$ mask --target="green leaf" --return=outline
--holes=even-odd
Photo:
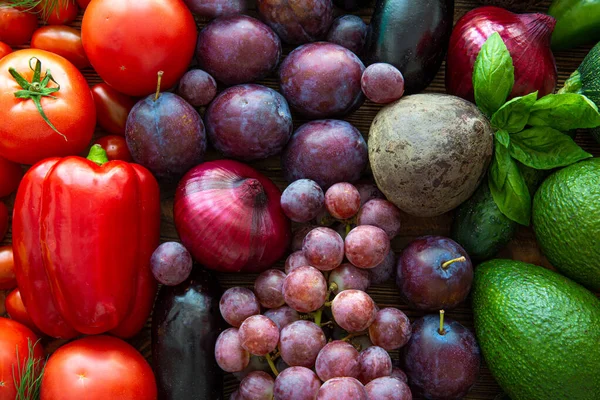
[[[569,165],[592,156],[579,147],[569,136],[549,127],[534,127],[512,135],[509,150],[511,156],[527,166],[537,169],[546,170]]]
[[[474,93],[476,103],[481,110],[489,117],[495,113],[505,102],[513,87],[514,83],[514,68],[512,58],[507,48],[499,34],[495,31],[487,40],[482,47],[477,57],[474,65],[473,80]]]
[[[527,124],[532,106],[534,105],[537,99],[538,93],[537,91],[524,96],[512,99],[504,104],[499,110],[494,113],[491,119],[491,123],[495,128],[505,130],[509,133],[514,133],[522,131]]]
[[[508,148],[510,143],[510,136],[508,132],[505,130],[501,129],[495,132],[495,137],[497,141],[497,143],[499,143],[505,147],[506,148]]]
[[[528,124],[532,126],[547,126],[562,131],[566,131],[574,129],[593,128],[600,126],[600,114],[597,107],[593,102],[583,95],[574,93],[563,93],[561,94],[551,94],[544,97],[537,101],[532,108],[529,119]]]
[[[525,181],[522,176],[517,164],[510,156],[507,149],[502,146],[496,146],[496,150],[488,176],[488,184],[493,198],[502,213],[510,219],[522,225],[528,226],[530,221],[531,211],[531,197]],[[497,172],[502,170],[502,174]]]

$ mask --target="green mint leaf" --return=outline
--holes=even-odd
[[[510,219],[522,225],[528,226],[530,221],[531,211],[531,196],[525,181],[519,169],[518,164],[510,156],[507,149],[502,146],[496,146],[496,150],[488,176],[488,184],[494,201],[502,213]],[[498,174],[494,169],[503,170],[503,174]]]
[[[507,48],[499,34],[495,31],[487,40],[482,47],[476,59],[474,66],[473,78],[473,83],[475,99],[477,105],[483,113],[490,117],[505,103],[508,96],[511,92],[514,84],[514,68],[512,58]]]
[[[536,102],[531,109],[528,124],[532,126],[547,126],[560,131],[566,131],[575,129],[592,128],[600,126],[600,114],[596,105],[583,95],[574,93],[563,93],[561,94],[552,94],[545,96]]]
[[[508,148],[510,143],[510,136],[508,132],[505,130],[501,129],[495,132],[495,137],[497,141],[497,143],[499,143],[505,147],[506,148]]]
[[[522,131],[525,127],[529,119],[531,109],[537,100],[538,92],[536,91],[525,96],[512,99],[504,104],[501,108],[492,115],[491,122],[495,128],[505,130],[509,133],[516,133]]]
[[[584,159],[592,157],[592,155],[586,152],[575,143],[572,138],[555,129],[548,127],[534,127],[512,135],[509,150],[512,157],[529,167],[541,170],[546,170],[569,165]]]

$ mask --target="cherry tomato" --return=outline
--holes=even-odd
[[[30,357],[36,360],[37,370],[36,375],[40,373],[45,353],[34,332],[19,322],[0,317],[0,400],[15,400],[17,394],[14,383],[15,379],[19,384],[20,378],[23,374],[24,367]],[[25,398],[29,398],[34,395],[25,394]],[[34,350],[31,355],[30,349]],[[17,374],[12,374],[14,370]]]
[[[84,9],[88,6],[91,1],[92,0],[77,0],[77,2],[80,8]]]
[[[109,160],[120,160],[128,162],[131,162],[132,160],[131,154],[127,146],[125,138],[123,136],[115,135],[109,135],[100,138],[95,141],[94,144],[99,144],[106,152]]]
[[[151,367],[136,349],[124,341],[110,336],[90,336],[69,343],[59,348],[49,359],[46,365],[41,387],[41,400],[92,400],[121,399],[154,400],[158,397],[155,379]]]
[[[35,48],[45,50],[63,56],[81,70],[89,66],[89,62],[82,46],[80,31],[70,27],[62,25],[51,25],[42,27],[34,32],[31,42],[31,48]]]
[[[82,23],[82,39],[84,48],[91,64],[105,82],[120,92],[133,96],[142,96],[150,94],[156,90],[157,73],[162,70],[164,74],[162,81],[164,89],[173,87],[186,71],[194,54],[197,37],[197,29],[193,16],[182,0],[93,0],[86,9]]]
[[[0,59],[12,52],[12,48],[6,44],[2,42],[0,42]]]
[[[12,162],[0,157],[0,197],[4,197],[9,195],[13,193],[17,189],[23,175],[23,171],[20,165],[16,163]]]
[[[8,245],[9,246],[0,246],[0,290],[9,290],[15,288],[17,285],[14,269],[14,262],[12,246]]]
[[[0,41],[12,46],[19,46],[28,42],[31,38],[33,33],[38,27],[38,20],[35,14],[23,11],[20,9],[8,6],[5,2],[0,2]]]
[[[134,99],[115,90],[105,83],[101,83],[92,87],[92,91],[96,107],[97,117],[97,122],[103,129],[112,134],[124,136],[127,118],[131,110],[136,103]]]
[[[0,156],[21,164],[32,164],[42,159],[55,156],[78,155],[87,148],[95,128],[96,120],[94,100],[86,80],[78,69],[66,59],[55,54],[40,49],[28,49],[14,52],[0,60]],[[42,108],[49,121],[55,126],[58,131],[53,130],[43,118],[32,100],[16,98],[13,93],[22,89],[8,71],[11,66],[29,82],[33,81],[33,72],[29,65],[35,66],[38,59],[41,63],[42,78],[49,69],[53,77],[60,86],[60,90],[52,94],[55,98],[44,97],[41,101]],[[58,86],[50,81],[48,87],[53,88]]]
[[[38,10],[42,12],[42,19],[49,25],[65,25],[69,24],[75,20],[79,12],[79,8],[77,4],[74,0],[59,0],[55,9],[48,15],[43,15],[43,10]]]
[[[8,230],[9,220],[9,216],[8,209],[4,203],[0,201],[0,241],[3,239],[6,234]]]
[[[39,330],[35,325],[31,319],[27,311],[21,298],[20,290],[17,288],[8,294],[5,300],[5,307],[6,311],[12,320],[16,321],[26,326],[30,329],[35,333],[39,335],[40,334]]]

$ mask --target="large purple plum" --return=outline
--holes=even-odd
[[[247,7],[246,0],[184,0],[184,2],[188,7],[192,13],[196,14],[202,17],[211,18],[216,18],[218,17],[239,14],[243,13]]]
[[[279,37],[268,26],[256,19],[243,15],[237,15],[217,19],[208,24],[199,34],[196,51],[196,55],[199,65],[216,79],[226,85],[232,85],[251,82],[263,78],[275,69],[278,63],[281,52],[281,43]]]
[[[293,132],[292,118],[289,107],[284,97],[276,91],[265,86],[254,84],[246,84],[231,87],[220,93],[207,109],[205,116],[206,127],[209,140],[215,148],[226,156],[246,161],[261,159],[277,154],[285,147]]]
[[[132,109],[127,119],[125,136],[128,147],[134,161],[149,169],[156,177],[163,179],[177,179],[194,166],[201,163],[204,159],[206,148],[206,141],[205,128],[201,118],[197,111],[181,97],[171,93],[163,93],[157,98],[153,94],[139,101]]]
[[[316,41],[324,38],[333,20],[333,5],[332,0],[257,0],[258,11],[261,17],[272,29],[276,31],[283,41],[289,44],[301,44]]]
[[[282,64],[279,72],[279,76],[282,93],[293,108],[302,114],[310,118],[320,118],[342,116],[360,107],[364,101],[364,96],[361,89],[361,77],[365,67],[359,58],[349,50],[336,44],[324,42],[317,42],[304,45],[292,51]]]
[[[365,141],[360,132],[348,122],[337,120],[319,120],[307,123],[298,128],[292,137],[282,155],[282,166],[286,179],[290,182],[305,178],[315,180],[324,190],[338,182],[354,182],[358,180],[368,164],[368,153]]]
[[[360,56],[365,45],[368,27],[360,17],[355,15],[344,15],[335,19],[327,35],[327,41],[344,47],[350,50]]]

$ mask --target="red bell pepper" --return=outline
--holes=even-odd
[[[52,158],[41,161],[26,173],[18,190],[15,202],[13,221],[13,245],[17,282],[26,308],[36,326],[48,336],[67,339],[83,334],[91,335],[109,332],[121,337],[131,337],[141,330],[150,313],[157,288],[150,269],[150,257],[159,243],[160,207],[159,188],[155,179],[148,170],[141,166],[121,161],[108,161],[101,147],[93,146],[87,159],[79,157]]]

